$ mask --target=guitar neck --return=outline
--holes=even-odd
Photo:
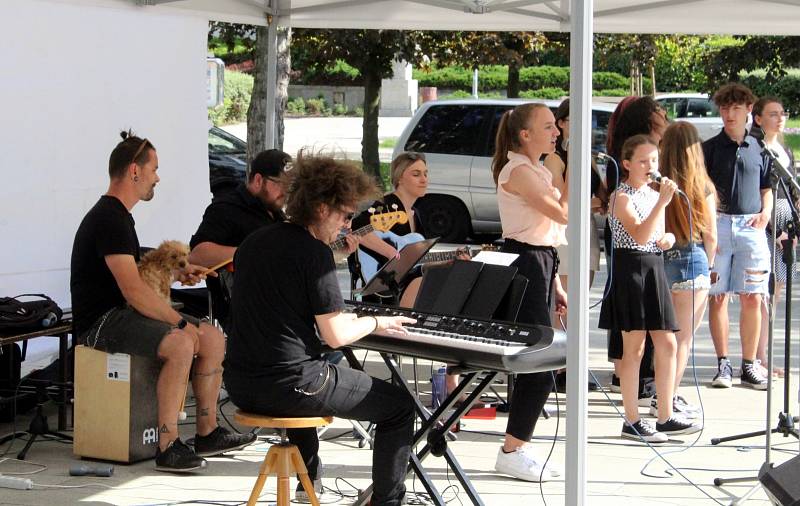
[[[351,232],[352,234],[357,236],[361,236],[365,235],[374,231],[373,225],[369,224],[356,230]],[[342,237],[329,244],[330,248],[335,251],[343,248],[346,246],[346,242],[345,237]]]
[[[422,258],[418,263],[438,262],[442,262],[452,260],[456,258],[460,252],[459,250],[452,250],[454,251],[432,252],[428,253],[424,256]]]

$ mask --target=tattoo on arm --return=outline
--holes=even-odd
[[[169,430],[166,424],[163,424],[160,429],[159,432],[163,434],[164,433],[169,433]]]
[[[209,415],[209,408],[200,408],[198,414],[198,416],[200,416],[204,417]]]

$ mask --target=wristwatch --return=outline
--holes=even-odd
[[[185,318],[181,318],[175,327],[182,330],[183,329],[187,326],[188,322]]]

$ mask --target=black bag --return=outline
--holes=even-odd
[[[34,330],[51,327],[59,322],[63,315],[62,309],[50,298],[43,294],[24,294],[13,297],[0,297],[0,331],[11,330]],[[21,297],[36,297],[38,300],[21,301]]]

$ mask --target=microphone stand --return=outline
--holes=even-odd
[[[771,270],[769,284],[768,315],[768,366],[766,416],[766,429],[758,431],[720,438],[711,438],[711,444],[716,445],[724,442],[765,435],[765,460],[759,471],[758,476],[731,478],[714,478],[714,486],[720,486],[726,483],[734,483],[758,480],[760,476],[773,467],[771,460],[771,434],[779,433],[786,437],[791,435],[800,440],[800,434],[794,424],[798,421],[798,417],[792,416],[790,410],[790,392],[791,308],[792,286],[795,259],[794,240],[800,232],[800,218],[791,195],[800,195],[800,186],[788,169],[782,166],[772,151],[765,147],[761,152],[771,160],[771,185],[774,198],[770,239],[772,243],[771,254]],[[777,228],[776,224],[777,212],[777,197],[779,188],[788,201],[791,215],[791,219],[787,225],[788,239],[781,242],[783,249],[782,256],[787,272],[785,310],[784,385],[784,402],[783,411],[779,413],[777,427],[772,428],[772,383],[774,324],[775,310],[774,306],[776,254]],[[758,482],[744,494],[733,501],[732,505],[742,504],[760,489],[762,483]],[[787,181],[794,192],[787,187]]]

